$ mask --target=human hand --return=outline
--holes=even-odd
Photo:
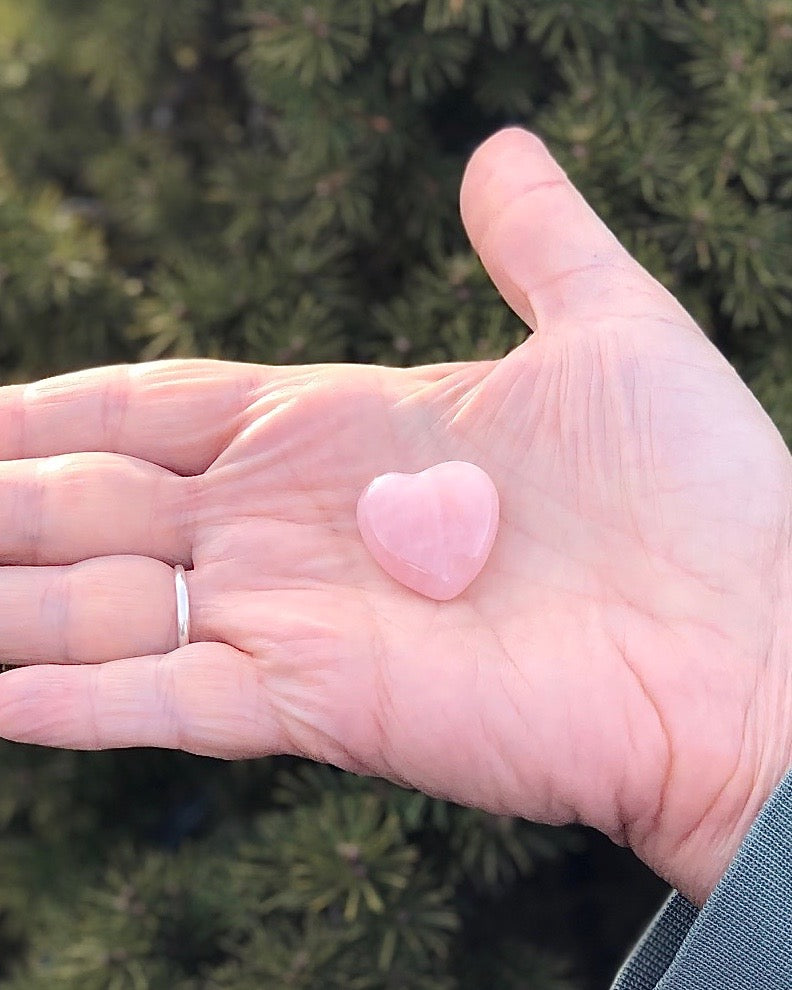
[[[777,431],[741,380],[674,299],[627,254],[582,200],[536,137],[513,128],[495,135],[473,155],[462,186],[462,215],[472,242],[502,295],[537,333],[502,360],[403,369],[334,365],[275,368],[193,360],[101,369],[0,392],[0,659],[25,664],[0,676],[0,736],[73,749],[160,745],[229,759],[291,752],[393,780],[464,803],[549,823],[584,821],[625,844],[693,901],[703,903],[765,800],[792,762],[792,460]],[[355,519],[357,497],[374,476],[390,471],[415,472],[444,460],[470,460],[489,472],[500,494],[501,528],[483,573],[457,600],[439,603],[410,592],[381,572],[362,545]],[[194,643],[176,650],[173,563],[187,565]]]

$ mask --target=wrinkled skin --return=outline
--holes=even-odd
[[[546,822],[584,821],[630,847],[658,873],[700,905],[715,885],[763,802],[792,763],[792,460],[779,434],[738,376],[669,294],[632,260],[581,199],[536,137],[512,128],[493,136],[473,157],[464,177],[461,206],[470,239],[506,300],[536,332],[504,360],[408,369],[334,365],[276,368],[190,360],[99,370],[0,392],[0,605],[0,658],[24,664],[0,677],[0,734],[10,739],[74,748],[161,746],[232,759],[288,752],[378,775],[465,803]],[[501,522],[494,549],[481,575],[458,599],[438,604],[402,587],[381,571],[363,547],[354,519],[358,495],[376,475],[455,459],[472,461],[488,471],[500,494]],[[193,644],[176,650],[172,572],[177,561],[189,567]]]

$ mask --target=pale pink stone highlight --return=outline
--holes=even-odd
[[[375,478],[361,495],[357,508],[357,521],[365,545],[376,561],[395,580],[424,596],[440,601],[447,601],[460,595],[480,573],[493,546],[499,522],[498,494],[488,474],[474,464],[461,461],[450,461],[433,466],[415,475],[388,473]]]

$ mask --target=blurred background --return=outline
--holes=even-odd
[[[271,363],[350,361],[403,365],[501,356],[526,333],[492,289],[464,237],[456,202],[465,161],[480,141],[506,122],[531,127],[544,139],[592,204],[648,269],[681,299],[753,389],[788,441],[792,440],[792,0],[78,0],[0,0],[0,383],[24,381],[91,365],[193,355]],[[0,986],[6,990],[453,990],[601,990],[669,891],[625,851],[583,827],[553,829],[483,814],[291,759],[225,763],[168,752],[62,753],[0,743]]]

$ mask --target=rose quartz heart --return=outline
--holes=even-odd
[[[391,577],[420,594],[439,601],[447,601],[461,594],[479,574],[489,555],[497,532],[499,517],[498,495],[492,480],[482,469],[468,462],[450,461],[433,466],[415,475],[388,473],[374,479],[361,495],[357,508],[357,521],[363,541],[374,558]]]

